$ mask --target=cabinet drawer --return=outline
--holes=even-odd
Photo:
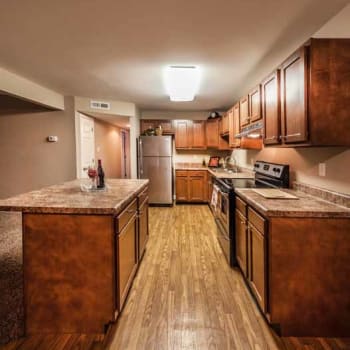
[[[207,172],[208,171],[196,170],[190,170],[192,171],[188,171],[188,175],[191,176],[197,177],[201,176],[199,177],[204,177],[205,179]]]
[[[264,234],[265,230],[265,226],[266,220],[257,213],[256,211],[249,207],[248,210],[248,217],[249,223],[253,225],[260,233]]]
[[[236,197],[236,207],[242,215],[246,218],[247,216],[247,204],[242,200],[238,197]]]
[[[129,206],[125,209],[118,215],[117,220],[117,225],[116,229],[117,233],[120,233],[121,231],[135,214],[137,213],[137,200],[135,199],[128,205]]]
[[[145,200],[148,196],[148,187],[144,189],[138,196],[138,204],[140,208],[141,205]]]
[[[187,176],[188,174],[187,170],[176,170],[176,176]]]

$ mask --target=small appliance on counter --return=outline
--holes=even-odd
[[[214,185],[217,190],[214,209],[212,200],[212,206],[215,219],[217,226],[217,238],[228,261],[231,266],[237,266],[236,256],[235,217],[235,205],[236,199],[235,188],[266,188],[268,189],[289,188],[289,165],[278,164],[261,161],[256,161],[254,167],[255,175],[255,179],[249,179],[215,178]]]

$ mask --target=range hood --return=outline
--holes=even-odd
[[[240,148],[245,149],[254,149],[259,150],[263,148],[263,121],[260,121],[242,128],[240,133],[235,135],[235,138],[237,138],[241,140],[240,144]]]
[[[263,123],[264,122],[260,121],[259,122],[252,124],[242,128],[240,133],[235,135],[235,138],[239,138],[240,139],[245,137],[246,138],[250,138],[255,139],[262,138],[263,134]]]

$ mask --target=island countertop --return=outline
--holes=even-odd
[[[284,189],[282,190],[296,196],[299,199],[267,199],[250,189],[243,189],[235,189],[235,191],[240,197],[266,217],[314,217],[337,218],[350,218],[350,209],[324,200],[310,195],[303,192],[289,189]]]
[[[39,213],[62,214],[86,214],[113,215],[119,212],[148,185],[149,180],[129,179],[106,179],[107,191],[95,192],[83,192],[80,188],[80,180],[76,180],[48,187],[38,190],[22,194],[6,199],[0,201],[0,211],[20,211],[24,213]]]

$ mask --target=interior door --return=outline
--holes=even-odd
[[[89,166],[95,166],[95,145],[94,124],[94,120],[91,118],[81,114],[79,115],[80,133],[80,172],[79,174],[80,178],[88,178],[87,171]]]

